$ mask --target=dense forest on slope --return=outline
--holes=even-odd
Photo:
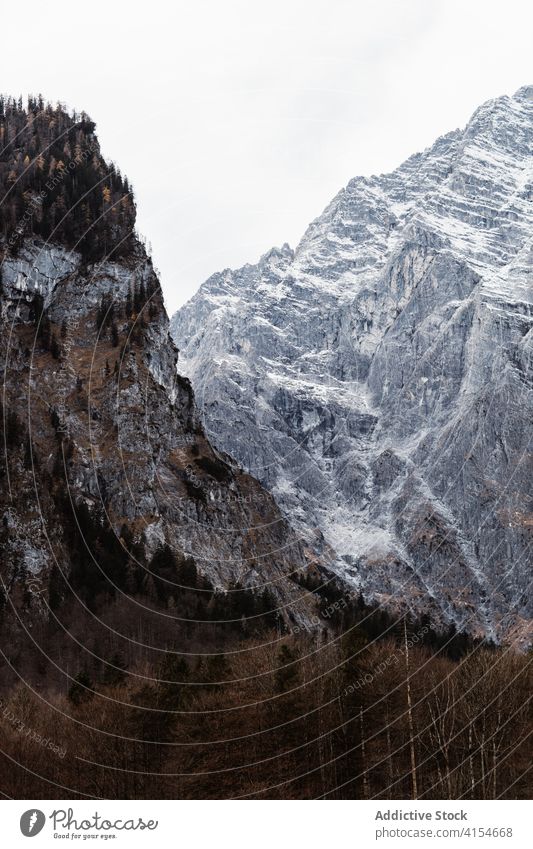
[[[94,123],[85,113],[71,115],[60,105],[45,104],[41,97],[28,99],[27,107],[19,100],[0,98],[0,236],[11,253],[16,252],[27,235],[33,235],[79,250],[86,261],[95,261],[107,256],[117,258],[131,250],[135,213],[135,205],[128,182],[113,164],[106,163],[101,154]]]
[[[428,619],[417,621],[395,617],[347,592],[333,580],[301,579],[315,602],[316,615],[308,626],[282,618],[274,593],[233,585],[221,593],[200,573],[194,560],[161,545],[151,557],[126,523],[117,534],[102,511],[69,506],[61,469],[69,464],[70,444],[59,441],[52,473],[34,449],[22,422],[8,413],[6,435],[11,476],[23,490],[29,487],[31,458],[40,491],[51,499],[42,506],[60,527],[73,566],[69,574],[54,566],[45,586],[27,578],[11,584],[0,597],[2,643],[0,677],[1,792],[15,798],[361,798],[526,798],[530,795],[531,657],[453,632],[436,633]],[[0,526],[0,548],[9,541],[10,526]],[[44,606],[46,616],[35,617],[36,605]]]
[[[68,651],[58,654],[63,688],[53,689],[43,682],[58,676],[52,665],[59,644],[40,660],[41,683],[33,692],[19,681],[3,691],[1,717],[3,793],[16,798],[279,798],[283,799],[336,798],[458,799],[528,798],[531,792],[529,751],[531,678],[528,657],[479,645],[464,645],[462,657],[450,657],[447,640],[436,640],[413,623],[395,624],[360,608],[356,618],[340,632],[291,633],[265,628],[241,614],[239,624],[189,623],[176,631],[174,641],[162,641],[159,616],[139,618],[137,636],[154,638],[159,650],[134,659],[129,641],[111,638],[106,628],[96,629],[91,621],[92,642],[81,667],[67,662]],[[120,604],[108,613],[110,623],[125,625],[129,611]],[[217,614],[232,619],[238,603],[220,597]],[[76,640],[82,637],[84,616],[64,621]],[[173,604],[172,613],[180,615],[197,610],[190,599]]]
[[[0,721],[2,793],[14,798],[368,798],[427,799],[528,798],[530,794],[531,657],[506,648],[498,648],[454,632],[436,633],[428,620],[399,619],[345,591],[332,579],[324,583],[305,581],[316,602],[316,614],[310,625],[292,624],[279,615],[275,596],[267,589],[256,591],[233,585],[225,592],[216,591],[191,558],[177,555],[164,545],[149,558],[125,525],[117,536],[103,515],[79,506],[73,519],[67,510],[62,519],[73,565],[70,576],[55,567],[49,577],[47,617],[23,627],[36,601],[29,587],[16,617],[2,596],[0,623],[4,634],[18,635],[2,648]],[[11,459],[27,453],[24,430],[15,438],[11,421]],[[67,507],[57,479],[46,479],[59,514]]]

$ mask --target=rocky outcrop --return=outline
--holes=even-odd
[[[87,266],[75,251],[28,237],[15,256],[3,254],[1,292],[4,447],[2,467],[1,534],[3,601],[24,612],[26,620],[47,615],[55,570],[59,570],[67,583],[77,564],[70,527],[93,518],[99,527],[108,527],[126,554],[120,563],[142,570],[143,587],[149,585],[151,559],[166,545],[182,560],[194,561],[196,569],[219,591],[235,587],[267,588],[283,620],[305,618],[312,606],[308,594],[296,583],[316,561],[281,515],[271,495],[228,457],[213,449],[202,427],[189,381],[176,372],[177,352],[168,334],[168,322],[157,277],[140,242],[128,257]],[[93,571],[102,570],[102,551],[87,540]],[[128,577],[123,575],[116,592],[129,594]],[[172,598],[172,580],[168,581],[167,600]]]
[[[440,620],[498,639],[529,640],[532,619],[530,550],[533,521],[531,436],[533,417],[532,381],[533,87],[525,87],[512,96],[490,101],[479,108],[464,130],[454,131],[389,174],[352,180],[309,227],[294,253],[288,246],[268,252],[257,264],[214,274],[172,319],[172,334],[181,351],[183,369],[193,382],[209,436],[217,446],[233,455],[270,490],[286,516],[311,543],[320,533],[336,554],[335,569],[340,578],[376,599],[420,612],[430,609]]]

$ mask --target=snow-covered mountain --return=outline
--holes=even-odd
[[[531,366],[532,338],[533,194],[533,85],[481,105],[463,130],[452,131],[387,175],[353,178],[309,227],[294,252],[286,245],[265,254],[257,264],[214,274],[172,319],[171,330],[181,352],[179,369],[191,378],[212,441],[237,459],[271,491],[288,519],[311,545],[325,539],[335,553],[335,569],[348,582],[390,605],[405,604],[416,610],[438,610],[441,617],[478,633],[522,639],[530,629],[532,616],[530,546],[533,528],[531,435],[533,418]]]

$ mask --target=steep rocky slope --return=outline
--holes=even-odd
[[[533,527],[531,432],[533,407],[531,376],[533,221],[533,87],[523,87],[512,97],[501,97],[480,106],[464,129],[451,132],[389,174],[353,179],[310,226],[294,252],[287,245],[269,252],[256,264],[214,274],[172,319],[172,334],[181,351],[183,371],[192,379],[209,435],[217,446],[233,455],[271,491],[287,517],[310,542],[320,533],[336,553],[335,569],[344,580],[385,603],[439,611],[439,616],[471,631],[505,639],[527,639],[532,620],[530,547]]]
[[[177,352],[171,340],[159,282],[144,247],[129,231],[132,203],[124,192],[117,204],[128,203],[129,217],[121,240],[108,195],[101,192],[110,171],[101,158],[92,123],[83,130],[91,152],[97,200],[93,211],[88,205],[82,251],[77,247],[75,227],[59,233],[44,217],[42,200],[56,185],[37,168],[39,145],[12,131],[12,162],[25,162],[25,144],[35,160],[24,165],[27,192],[42,191],[40,205],[27,215],[9,198],[13,180],[2,186],[5,220],[14,224],[15,241],[7,232],[0,242],[1,276],[1,343],[3,447],[0,468],[2,483],[0,494],[1,609],[23,615],[24,624],[46,619],[74,589],[92,606],[100,598],[145,596],[143,603],[131,603],[130,616],[135,618],[148,597],[167,609],[186,580],[182,575],[199,573],[212,587],[239,593],[239,586],[261,588],[283,617],[304,615],[309,608],[308,594],[292,579],[295,571],[306,573],[313,562],[267,492],[231,460],[213,449],[200,423],[190,382],[176,373]],[[61,169],[59,184],[73,205],[67,214],[77,216],[76,187],[71,185],[87,162],[81,154]],[[77,132],[78,120],[49,109],[46,127],[57,127],[60,118],[68,132]],[[37,232],[50,225],[51,237],[44,242]],[[19,110],[20,123],[26,128],[31,121]],[[106,248],[122,248],[109,258]],[[23,225],[18,226],[15,212],[19,211]],[[156,563],[165,565],[155,574]]]

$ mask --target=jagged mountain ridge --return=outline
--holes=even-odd
[[[258,264],[214,274],[173,318],[171,328],[182,355],[182,368],[193,381],[208,431],[216,445],[232,454],[271,491],[287,517],[310,541],[320,532],[337,553],[336,570],[345,580],[387,604],[405,604],[419,612],[436,605],[442,617],[474,632],[506,639],[527,639],[532,629],[530,546],[533,525],[531,442],[532,404],[531,381],[531,273],[533,254],[533,87],[525,86],[512,97],[501,97],[480,106],[464,129],[451,132],[389,174],[351,180],[307,230],[294,253],[287,244],[264,255]]]

